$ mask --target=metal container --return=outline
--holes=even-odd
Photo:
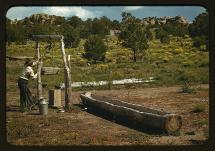
[[[48,113],[48,103],[47,99],[43,98],[41,98],[39,102],[39,110],[41,115],[47,115]]]

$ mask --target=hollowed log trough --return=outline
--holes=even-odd
[[[95,110],[101,110],[105,112],[111,113],[113,115],[117,117],[123,117],[123,119],[137,123],[139,127],[140,126],[146,127],[166,132],[166,133],[171,134],[179,131],[182,125],[182,119],[180,115],[174,114],[167,112],[162,111],[149,108],[136,104],[129,103],[119,100],[108,97],[96,95],[94,95],[90,93],[84,93],[86,94],[81,94],[80,97],[84,106],[88,108],[92,108]]]

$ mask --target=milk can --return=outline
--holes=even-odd
[[[48,102],[46,98],[40,98],[39,105],[39,110],[41,115],[47,115],[48,113]]]

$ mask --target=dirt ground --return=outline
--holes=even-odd
[[[100,95],[108,96],[129,102],[140,104],[147,107],[158,109],[178,114],[182,116],[182,127],[180,131],[177,135],[155,134],[135,129],[116,122],[112,120],[101,117],[83,110],[77,106],[70,112],[59,113],[57,109],[49,108],[49,114],[45,116],[39,115],[39,110],[34,110],[27,114],[22,114],[19,109],[19,97],[18,90],[13,92],[8,90],[7,95],[7,139],[10,144],[21,145],[37,145],[41,146],[46,145],[137,145],[181,145],[202,144],[206,142],[209,136],[208,121],[209,106],[208,85],[198,85],[196,93],[180,93],[181,86],[169,87],[141,88],[125,90],[111,90],[91,91],[92,93]],[[84,92],[73,92],[73,99],[78,104],[80,100],[79,95]],[[205,108],[197,113],[193,112],[197,105]]]

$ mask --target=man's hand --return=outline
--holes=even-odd
[[[33,64],[33,66],[37,65],[39,62],[38,61],[34,61]]]

